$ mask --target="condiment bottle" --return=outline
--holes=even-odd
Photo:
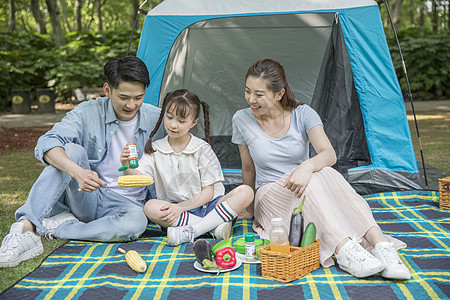
[[[128,149],[130,152],[128,159],[128,167],[132,169],[134,169],[138,167],[138,163],[137,148],[135,143],[133,142],[131,142],[126,145]]]
[[[280,218],[273,218],[271,221],[271,225],[272,225],[269,236],[270,238],[270,247],[271,251],[273,251],[290,254],[290,250],[289,239],[287,231],[284,227],[283,224],[283,220]]]
[[[253,233],[247,233],[244,235],[245,243],[245,260],[249,262],[253,262],[256,261],[255,254],[256,254],[255,249],[255,234]]]

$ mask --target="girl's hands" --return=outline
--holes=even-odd
[[[168,223],[172,225],[178,220],[181,214],[185,211],[183,208],[176,204],[170,203],[168,203],[168,204],[161,207],[160,209],[162,212],[162,216],[161,220]]]
[[[127,165],[128,163],[128,159],[130,152],[128,148],[126,147],[125,147],[122,152],[120,156],[120,161],[122,166]]]
[[[295,194],[297,198],[300,198],[307,186],[311,178],[312,174],[314,170],[314,166],[306,160],[296,168],[287,179],[285,183],[284,187],[291,191]]]

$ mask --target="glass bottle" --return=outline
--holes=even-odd
[[[269,236],[270,238],[270,247],[271,251],[273,251],[290,254],[290,250],[289,239],[287,231],[284,227],[283,224],[283,220],[280,218],[273,218],[271,221],[271,225],[272,225]]]
[[[253,233],[247,233],[244,235],[245,243],[245,260],[249,262],[253,262],[256,261],[255,254],[255,234]]]

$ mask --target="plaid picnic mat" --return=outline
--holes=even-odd
[[[191,243],[175,247],[166,246],[167,240],[155,226],[149,226],[145,236],[134,242],[121,244],[113,243],[94,243],[71,241],[62,246],[53,253],[34,271],[1,294],[0,299],[139,299],[297,299],[445,299],[450,297],[450,212],[438,209],[438,193],[429,191],[409,191],[405,192],[384,193],[365,196],[373,211],[375,217],[385,233],[400,238],[408,244],[408,248],[399,251],[400,255],[413,274],[411,280],[405,282],[385,280],[378,275],[359,280],[336,267],[320,268],[291,283],[282,283],[261,276],[261,268],[259,264],[243,264],[237,270],[219,275],[197,271],[193,266],[195,260]],[[147,272],[139,274],[130,269],[126,263],[123,255],[117,250],[119,246],[127,250],[136,249],[148,263]],[[233,241],[251,229],[251,220],[239,220],[234,227]]]

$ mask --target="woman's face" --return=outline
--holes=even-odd
[[[245,98],[255,116],[259,116],[264,115],[270,112],[275,109],[279,109],[281,106],[280,100],[281,100],[283,93],[279,92],[275,93],[271,91],[267,88],[267,81],[264,79],[249,76],[246,81]]]

